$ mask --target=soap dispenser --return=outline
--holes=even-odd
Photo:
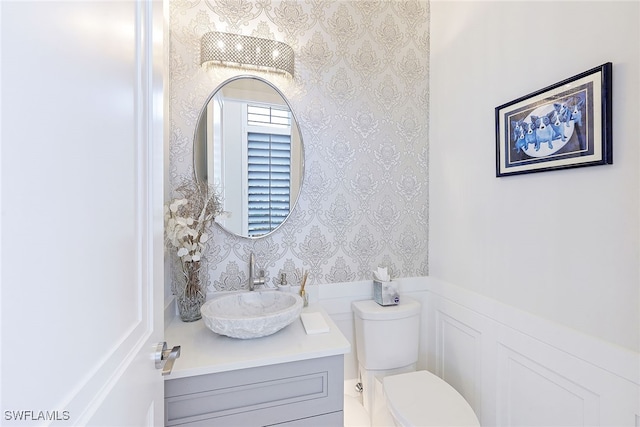
[[[290,285],[288,285],[286,277],[286,273],[281,273],[280,280],[280,282],[278,286],[278,289],[281,291],[289,292],[290,290]]]

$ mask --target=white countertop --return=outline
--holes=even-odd
[[[217,334],[208,329],[202,319],[195,322],[185,323],[177,317],[171,322],[165,331],[165,340],[172,346],[181,345],[181,356],[175,361],[171,375],[164,376],[166,380],[234,370],[303,360],[349,353],[351,349],[350,344],[326,312],[317,303],[306,307],[303,312],[321,312],[329,328],[329,332],[317,334],[307,335],[300,319],[296,319],[293,323],[272,335],[260,338],[245,340],[231,338]]]

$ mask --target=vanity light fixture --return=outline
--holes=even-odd
[[[286,73],[293,77],[294,71],[294,53],[292,48],[287,44],[273,40],[235,34],[219,32],[207,32],[201,38],[201,65],[211,62],[227,65],[244,67]]]

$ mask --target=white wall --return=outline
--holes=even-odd
[[[639,152],[638,148],[640,19],[639,2],[470,2],[436,1],[431,3],[430,138],[430,274],[560,324],[637,351],[640,347],[639,276]],[[613,62],[613,165],[495,178],[495,107],[609,61]]]

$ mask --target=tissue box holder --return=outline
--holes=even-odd
[[[375,302],[382,306],[386,306],[395,305],[399,304],[399,295],[396,288],[395,284],[391,281],[383,281],[373,280],[374,292],[374,298]]]

